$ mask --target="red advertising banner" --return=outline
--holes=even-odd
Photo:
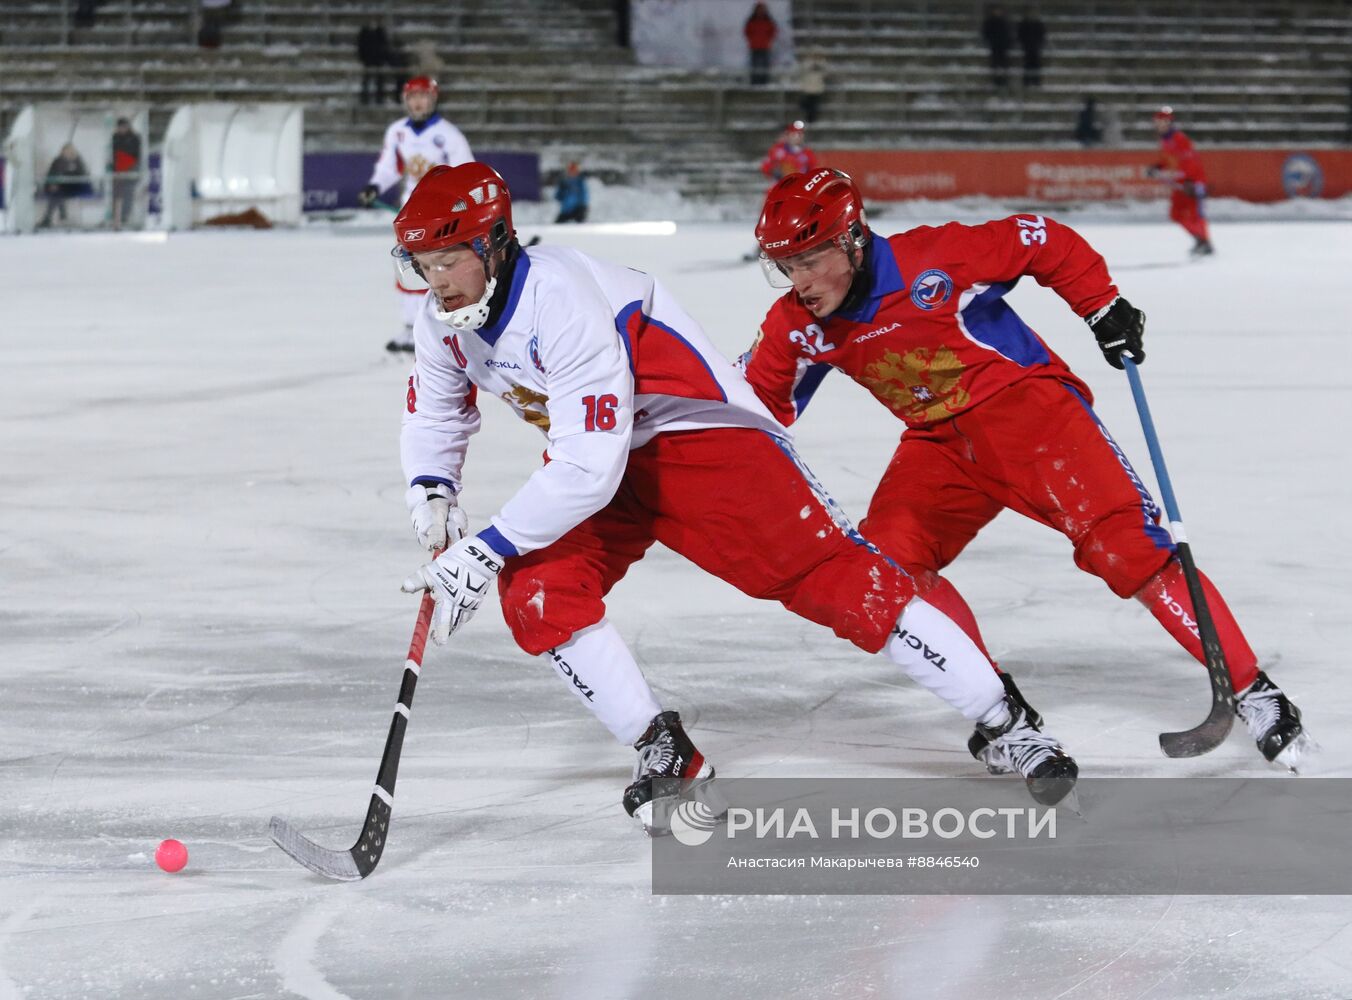
[[[1159,159],[1154,150],[963,150],[909,151],[860,149],[822,151],[822,163],[850,172],[866,197],[873,200],[940,199],[974,196],[1056,202],[1152,199],[1165,197],[1169,186],[1146,176],[1145,169]],[[1238,198],[1249,202],[1274,202],[1296,197],[1335,198],[1352,192],[1352,150],[1262,149],[1200,150],[1210,196]]]

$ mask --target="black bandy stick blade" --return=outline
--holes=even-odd
[[[1201,756],[1217,748],[1227,738],[1234,720],[1234,709],[1224,700],[1214,700],[1210,715],[1198,726],[1188,731],[1163,733],[1159,734],[1159,743],[1166,756],[1176,758]]]

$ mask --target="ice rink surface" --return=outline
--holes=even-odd
[[[355,839],[388,724],[417,603],[397,588],[421,556],[408,528],[396,443],[408,363],[383,356],[394,317],[385,231],[9,238],[0,247],[0,998],[682,998],[1335,998],[1352,996],[1352,901],[1345,897],[653,897],[647,843],[618,805],[633,762],[544,666],[516,651],[495,608],[487,608],[443,650],[429,650],[406,742],[389,849],[373,878],[351,885],[322,882],[269,845],[266,821],[278,812],[334,848]],[[1324,749],[1321,774],[1352,775],[1352,704],[1341,678],[1352,643],[1349,445],[1352,379],[1348,324],[1352,226],[1314,223],[1217,225],[1215,259],[1187,264],[1182,231],[1163,223],[1080,226],[1109,260],[1123,293],[1149,314],[1144,376],[1198,562],[1217,580],[1272,675],[1295,698]],[[697,743],[727,776],[976,776],[961,719],[890,666],[655,549],[616,590],[608,607],[662,697],[685,714]],[[1283,776],[1264,765],[1240,725],[1222,749],[1196,760],[1165,760],[1155,734],[1199,722],[1207,706],[1207,680],[1140,608],[1074,568],[1065,539],[1007,512],[951,567],[994,651],[1091,776]],[[641,237],[546,229],[544,237],[660,274],[730,357],[747,347],[774,292],[740,256],[751,244],[748,226],[682,225],[674,237]],[[839,373],[826,380],[797,434],[805,459],[850,514],[860,517],[902,426]],[[1153,484],[1125,378],[1104,364],[1087,329],[1053,293],[1025,280],[1010,301],[1094,389],[1100,414]],[[465,508],[480,526],[538,462],[543,439],[491,399],[466,467]],[[155,844],[172,835],[189,845],[190,867],[171,877],[153,866]]]

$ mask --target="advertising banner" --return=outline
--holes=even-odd
[[[871,200],[944,199],[972,196],[1051,202],[1142,200],[1166,197],[1170,185],[1148,177],[1145,170],[1159,159],[1155,150],[950,150],[916,151],[851,149],[822,151],[823,165],[840,168],[855,178],[865,196]],[[1200,151],[1210,196],[1235,198],[1250,202],[1276,202],[1298,197],[1336,198],[1352,192],[1352,150],[1308,150],[1292,149],[1231,149]]]

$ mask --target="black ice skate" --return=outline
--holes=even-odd
[[[677,711],[666,711],[655,716],[648,728],[634,745],[638,752],[633,781],[625,790],[622,801],[626,812],[640,821],[650,836],[667,835],[670,831],[670,813],[683,793],[688,794],[714,779],[715,770],[693,744],[683,729]]]
[[[1254,683],[1236,699],[1236,713],[1245,723],[1265,759],[1295,771],[1303,758],[1318,747],[1303,729],[1300,711],[1261,670]]]
[[[1209,240],[1196,240],[1195,245],[1190,249],[1190,255],[1194,258],[1198,258],[1214,254],[1214,249]]]
[[[1010,717],[1003,725],[988,726],[978,723],[968,742],[968,747],[974,758],[984,763],[991,774],[1017,773],[1023,776],[1032,797],[1041,804],[1054,805],[1071,793],[1078,776],[1078,767],[1056,738],[1040,732],[1041,718],[1020,696],[1009,675],[1001,675],[1008,693],[1004,701]]]
[[[396,338],[392,339],[385,345],[385,349],[389,352],[393,353],[406,352],[413,352],[415,349],[412,328],[411,326],[405,326],[402,334]]]

